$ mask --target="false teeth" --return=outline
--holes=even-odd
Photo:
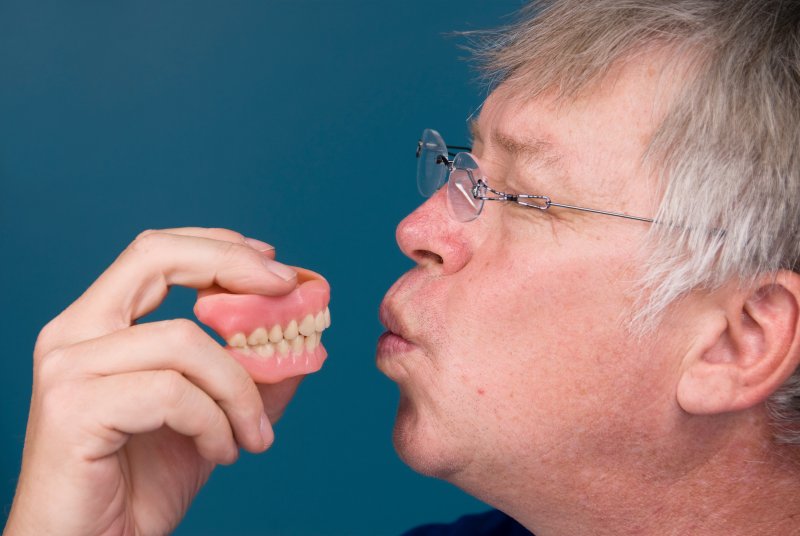
[[[314,317],[310,314],[305,316],[302,321],[299,325],[299,332],[304,336],[310,335],[315,332],[315,326]]]
[[[292,320],[289,324],[284,331],[283,335],[285,339],[290,340],[296,338],[299,334],[298,324],[296,320]]]
[[[249,346],[254,346],[263,345],[268,342],[268,336],[267,332],[265,328],[262,327],[257,329],[248,337],[247,337],[246,341]]]
[[[285,327],[277,323],[270,327],[264,326],[256,328],[250,335],[240,332],[233,334],[227,341],[230,346],[239,350],[248,355],[264,359],[272,358],[276,355],[280,358],[284,358],[290,354],[297,357],[304,352],[313,352],[320,343],[322,332],[330,326],[330,312],[328,307],[316,313],[316,315],[308,314],[299,322],[293,318]]]
[[[244,347],[248,344],[245,335],[242,333],[237,333],[231,337],[231,338],[228,342],[230,346],[237,347]]]
[[[269,331],[269,341],[273,343],[279,343],[283,338],[283,332],[282,328],[280,324],[275,324]]]

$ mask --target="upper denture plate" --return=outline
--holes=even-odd
[[[315,316],[315,331],[318,332],[322,332],[325,328],[325,322],[324,313],[325,312],[321,311]]]
[[[329,307],[326,307],[324,311],[325,326],[326,330],[331,324],[331,319]]]
[[[299,326],[299,332],[304,336],[310,335],[315,332],[315,322],[314,317],[309,313],[302,321]]]
[[[269,338],[270,342],[275,343],[279,343],[284,338],[282,329],[280,324],[276,324],[269,330]]]
[[[283,337],[288,340],[292,340],[298,336],[299,332],[298,325],[297,321],[293,319],[288,325],[284,331]]]
[[[268,335],[266,329],[263,327],[258,327],[247,339],[247,344],[251,346],[257,346],[266,344],[268,341]]]
[[[237,333],[232,336],[228,342],[229,345],[233,347],[242,348],[247,345],[247,340],[244,333]]]

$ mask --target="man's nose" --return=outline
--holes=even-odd
[[[450,216],[446,202],[446,185],[400,222],[396,231],[396,239],[402,252],[419,265],[430,266],[441,271],[445,275],[457,272],[469,262],[472,254],[472,248],[467,230],[468,225],[457,222]]]

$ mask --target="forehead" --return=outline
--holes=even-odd
[[[526,99],[522,89],[501,84],[487,99],[476,123],[483,156],[499,163],[521,162],[542,171],[537,180],[546,182],[548,177],[557,178],[559,191],[566,190],[575,200],[616,197],[643,194],[653,196],[655,181],[644,175],[643,158],[652,137],[666,112],[670,97],[674,94],[674,83],[665,83],[663,57],[651,55],[637,58],[616,66],[603,78],[587,87],[576,97],[560,98],[553,92]],[[548,186],[541,184],[525,184],[522,178],[520,186]]]

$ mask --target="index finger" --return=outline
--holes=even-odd
[[[234,293],[272,295],[285,295],[297,286],[296,272],[291,268],[275,261],[242,243],[155,231],[141,234],[90,287],[86,292],[59,316],[59,341],[50,341],[57,346],[96,337],[130,326],[134,321],[155,309],[163,300],[172,284],[202,289],[216,285]]]
[[[270,244],[252,238],[246,237],[240,233],[228,229],[220,228],[186,227],[174,228],[163,229],[158,232],[215,239],[237,243],[244,243],[260,252],[262,254],[274,259],[275,257],[275,248]]]

